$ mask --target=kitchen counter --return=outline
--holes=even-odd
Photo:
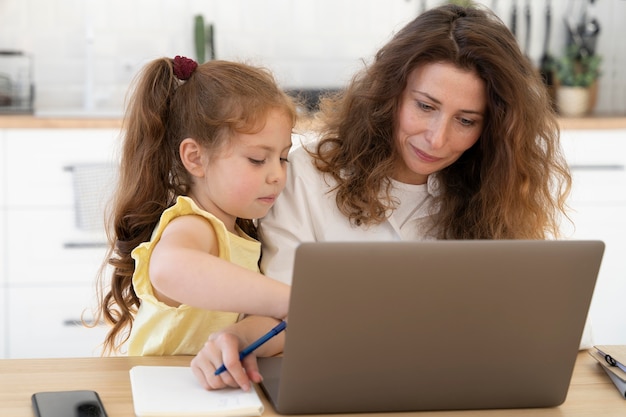
[[[626,129],[626,116],[597,116],[593,116],[578,118],[559,118],[560,126],[562,130],[596,130],[619,129]]]
[[[116,117],[40,117],[29,115],[0,115],[0,128],[121,128],[123,119]],[[580,118],[560,118],[559,121],[562,130],[580,130],[584,129],[588,130],[601,129],[626,129],[626,115],[613,116],[597,115]],[[304,126],[310,125],[310,121],[303,121]]]
[[[38,128],[58,128],[62,129],[71,128],[121,128],[122,124],[122,119],[118,117],[51,117],[39,117],[31,115],[0,115],[0,129],[5,128],[25,128],[29,129]]]

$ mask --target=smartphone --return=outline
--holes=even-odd
[[[36,417],[107,417],[104,407],[97,392],[88,390],[76,390],[74,391],[40,392],[32,394],[32,404]]]

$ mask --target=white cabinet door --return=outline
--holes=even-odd
[[[6,260],[5,243],[5,235],[6,233],[5,228],[6,220],[5,213],[6,211],[5,196],[7,184],[6,175],[7,155],[6,148],[5,131],[0,128],[0,288],[4,288],[5,283],[7,259]],[[0,324],[0,341],[4,341],[3,334],[4,320]],[[0,319],[4,318],[3,313],[4,307],[0,307]],[[4,349],[4,346],[0,346],[0,358],[3,357],[2,353]],[[3,301],[2,306],[6,305]]]
[[[117,164],[116,152],[119,142],[119,129],[6,129],[4,138],[5,148],[12,158],[7,158],[6,172],[5,239],[7,259],[5,270],[7,283],[47,283],[92,282],[105,254],[106,238],[102,227],[104,213],[93,215],[100,220],[100,229],[82,229],[77,218],[80,214],[75,174],[66,168],[80,166],[83,171],[85,164]],[[106,201],[109,197],[97,183],[94,194]]]
[[[569,202],[573,210],[572,215],[574,227],[563,227],[567,237],[578,239],[598,239],[605,242],[606,247],[590,311],[595,344],[626,344],[626,304],[623,300],[626,290],[626,130],[613,130],[591,131],[563,131],[563,146],[573,174],[573,190]]]
[[[2,306],[0,309],[0,359],[5,358],[6,356],[6,347],[8,339],[6,333],[6,307],[8,304],[8,294],[3,284],[0,287],[0,302]]]
[[[89,356],[100,353],[97,348],[106,333],[104,328],[87,329],[76,325],[82,312],[95,295],[95,279],[106,252],[104,230],[83,229],[77,220],[77,191],[74,171],[67,171],[71,167],[99,164],[117,164],[120,129],[4,129],[1,136],[2,164],[0,171],[1,202],[0,245],[2,284],[4,295],[2,307],[4,339],[0,356],[23,357]],[[96,193],[106,194],[99,187]]]
[[[5,214],[6,213],[5,206],[6,174],[6,163],[7,159],[6,150],[5,131],[0,128],[0,359],[6,357],[6,307],[8,303],[7,294],[5,290],[6,284],[6,272],[7,260],[5,248],[6,233],[5,228],[6,221]]]
[[[6,182],[7,160],[7,144],[5,138],[5,130],[0,129],[0,209],[5,206],[5,196],[7,184]]]
[[[36,207],[51,206],[72,207],[74,199],[71,174],[65,169],[75,164],[96,163],[117,161],[117,153],[119,130],[113,129],[7,129],[5,135],[7,154],[11,155],[7,162],[6,172],[7,178],[6,202],[11,207]]]
[[[92,283],[105,257],[107,247],[89,246],[81,247],[75,245],[79,241],[74,223],[72,208],[35,208],[27,207],[22,209],[12,208],[7,209],[6,239],[7,243],[6,252],[9,260],[5,266],[8,285],[33,284],[45,284]],[[91,242],[104,244],[104,238]]]
[[[96,305],[94,287],[89,285],[61,286],[27,286],[13,287],[8,290],[9,316],[8,342],[7,353],[10,358],[78,357],[100,356],[100,346],[104,339],[107,329],[104,325],[89,329],[80,324],[81,316],[85,313],[84,319],[92,320],[91,309]]]
[[[0,359],[5,358],[6,338],[6,317],[8,300],[6,290],[5,292],[6,284],[6,270],[7,265],[5,247],[5,233],[4,229],[5,217],[5,211],[0,205]]]
[[[605,243],[605,250],[590,310],[594,336],[594,341],[598,344],[626,344],[626,303],[624,299],[626,292],[626,243],[623,239],[626,235],[626,204],[609,206],[578,204],[575,216],[576,226],[575,235],[577,239],[602,239]]]
[[[0,206],[0,287],[4,287],[6,284],[6,278],[8,261],[6,249],[7,246],[6,237],[7,232],[5,227],[6,223],[6,209],[2,206]]]
[[[561,132],[561,142],[568,161],[573,167],[580,166],[623,166],[626,156],[620,152],[626,149],[626,129],[609,129],[605,130],[565,130]]]

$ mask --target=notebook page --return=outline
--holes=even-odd
[[[239,417],[260,416],[264,411],[263,403],[254,388],[248,392],[233,388],[218,390],[208,391],[201,387],[192,372],[190,367],[168,366],[134,366],[129,372],[135,413],[137,417],[196,416],[228,416]]]

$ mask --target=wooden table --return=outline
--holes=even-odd
[[[187,366],[192,357],[109,357],[105,358],[52,359],[18,359],[0,360],[0,417],[32,417],[31,396],[33,392],[84,389],[98,391],[110,417],[134,417],[128,370],[134,365],[170,365]],[[589,417],[626,416],[626,400],[622,398],[605,373],[587,352],[581,352],[578,357],[566,402],[561,407],[542,409],[484,410],[447,412],[397,413],[385,413],[371,414],[376,417],[395,416],[451,417],[455,416],[474,417],[487,415],[492,416],[572,416]],[[263,416],[273,416],[277,415],[262,395],[266,408]],[[363,414],[344,414],[343,417],[357,417]]]

